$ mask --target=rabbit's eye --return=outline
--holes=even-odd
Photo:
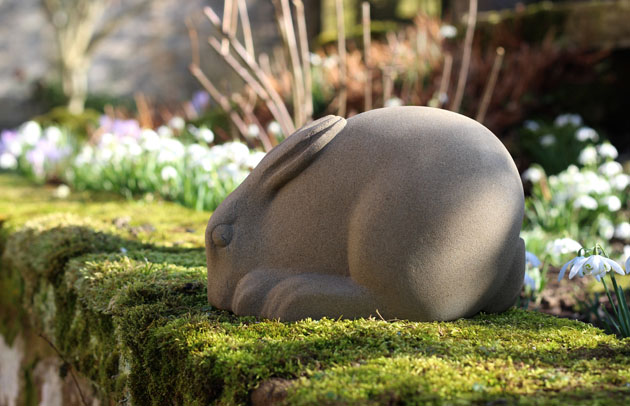
[[[221,247],[225,247],[231,242],[233,234],[233,226],[226,224],[221,224],[216,226],[213,230],[211,234],[212,240],[215,246]]]

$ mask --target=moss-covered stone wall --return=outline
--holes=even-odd
[[[59,368],[62,375],[72,370],[91,386],[101,404],[163,405],[206,405],[267,404],[271,401],[292,404],[470,404],[493,402],[516,404],[617,404],[630,395],[630,341],[616,338],[586,324],[521,310],[453,322],[421,323],[377,320],[306,320],[294,323],[235,316],[207,305],[203,229],[209,214],[188,211],[167,203],[127,202],[96,196],[72,196],[67,200],[54,200],[52,190],[35,189],[16,178],[0,175],[0,212],[4,218],[2,266],[0,272],[0,333],[9,344],[28,327],[31,335],[47,337],[68,365]],[[28,385],[22,377],[22,389]]]

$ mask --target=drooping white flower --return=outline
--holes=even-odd
[[[618,152],[616,148],[611,144],[607,142],[597,146],[597,151],[600,157],[604,158],[605,159],[616,159],[618,156]]]
[[[255,124],[250,124],[247,128],[247,132],[246,134],[248,138],[256,138],[260,135],[260,131],[259,127]]]
[[[61,184],[54,190],[53,195],[55,197],[59,199],[65,199],[69,196],[71,192],[70,188],[66,185],[65,184]]]
[[[630,274],[630,257],[628,257],[625,262],[625,272],[626,274]],[[625,252],[625,246],[624,248],[624,254]]]
[[[558,280],[559,281],[561,281],[565,274],[567,270],[569,270],[573,273],[573,266],[581,261],[586,258],[583,256],[579,256],[572,259],[563,265],[559,273]],[[580,274],[580,276],[584,276],[582,275]],[[572,278],[571,275],[570,278]]]
[[[606,217],[601,217],[598,221],[598,234],[603,238],[607,240],[610,240],[614,235],[614,231],[615,229],[613,223]]]
[[[167,181],[177,178],[178,174],[177,169],[170,165],[166,165],[168,166],[163,167],[161,171],[161,176],[162,180]]]
[[[55,126],[47,127],[44,131],[44,136],[49,142],[53,144],[57,144],[61,139],[62,137],[62,133],[60,129]]]
[[[246,165],[248,168],[254,169],[260,162],[264,157],[266,155],[264,152],[258,151],[251,154],[250,154],[247,160]]]
[[[157,132],[158,135],[163,138],[172,137],[173,135],[172,129],[167,126],[161,125],[163,126],[158,127]]]
[[[599,280],[608,272],[612,270],[622,275],[626,274],[618,263],[604,256],[598,255],[592,255],[577,261],[571,266],[571,269],[569,275],[569,279],[571,279],[576,275],[584,276],[591,275],[595,277]]]
[[[200,127],[197,132],[196,136],[198,140],[203,141],[209,144],[213,142],[215,137],[214,138],[214,133],[209,129],[206,127]]]
[[[589,210],[595,210],[598,208],[598,204],[596,200],[592,197],[588,195],[581,195],[576,198],[573,203],[573,208],[580,209],[578,208],[583,208]]]
[[[5,169],[12,169],[10,170],[17,168],[17,164],[18,164],[17,160],[14,155],[8,152],[3,152],[0,156],[0,168]]]
[[[552,134],[547,134],[543,136],[542,136],[539,141],[542,147],[548,147],[554,145],[556,142],[556,137]]]
[[[182,117],[176,116],[174,116],[169,120],[168,125],[171,128],[177,131],[180,131],[184,129],[185,125],[185,121]]]
[[[278,136],[282,135],[282,129],[280,125],[277,121],[272,121],[268,124],[267,129],[267,131],[271,134],[277,137]]]
[[[578,242],[572,239],[568,238],[563,238],[561,239],[557,239],[549,243],[547,247],[547,251],[551,251],[554,255],[562,255],[570,253],[574,253],[581,249],[582,245]]]
[[[140,134],[140,144],[142,148],[148,151],[156,151],[160,149],[160,137],[154,130],[150,129],[143,129]]]
[[[385,107],[396,107],[404,105],[402,99],[395,97],[389,99],[384,103]]]
[[[598,169],[600,173],[610,178],[614,176],[623,172],[623,168],[621,164],[619,162],[613,161],[608,161],[600,165],[599,169]]]
[[[622,222],[615,227],[614,237],[624,240],[630,240],[630,223],[626,222]]]
[[[37,122],[33,121],[28,121],[20,126],[19,132],[22,138],[26,144],[33,146],[38,142],[41,137],[42,131],[40,126]]]
[[[582,117],[576,114],[562,114],[557,117],[554,122],[554,126],[561,127],[565,126],[569,124],[573,125],[577,127],[581,125],[582,125]]]
[[[615,175],[610,181],[610,183],[615,189],[619,191],[623,191],[630,183],[630,176],[622,173],[621,174]]]
[[[539,130],[540,129],[540,125],[535,121],[531,120],[526,120],[524,123],[524,127],[530,131],[534,132]]]
[[[539,168],[534,166],[529,168],[523,172],[522,177],[523,181],[529,181],[533,183],[538,183],[543,177],[544,176],[544,172]]]
[[[525,259],[526,263],[530,265],[532,267],[539,267],[541,264],[540,260],[538,259],[536,255],[528,251],[526,251],[525,255]]]
[[[322,59],[319,54],[313,53],[309,53],[309,58],[311,65],[316,66],[320,66],[322,63]]]
[[[621,200],[616,196],[614,195],[610,195],[603,198],[602,201],[605,206],[607,206],[608,210],[612,212],[616,212],[621,209],[622,204]]]
[[[449,38],[454,38],[457,34],[457,29],[455,26],[446,24],[440,27],[440,35],[444,38],[451,39]]]
[[[599,140],[599,136],[595,130],[589,127],[582,127],[577,130],[575,134],[575,138],[579,141],[584,142],[589,141],[596,142]]]
[[[578,162],[583,165],[591,165],[597,163],[598,156],[598,152],[596,148],[590,145],[583,149],[580,153],[578,158]]]

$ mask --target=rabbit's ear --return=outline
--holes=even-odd
[[[256,169],[260,169],[260,175],[259,184],[265,194],[273,194],[288,182],[300,173],[313,162],[317,155],[346,125],[346,120],[341,117],[330,115],[317,120],[294,133],[268,153]]]

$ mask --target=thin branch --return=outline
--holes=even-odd
[[[78,383],[78,381],[73,371],[74,368],[72,366],[69,362],[67,362],[61,353],[53,343],[46,337],[41,333],[37,334],[55,351],[64,364],[70,366],[68,368],[75,386],[79,394],[81,399],[84,406],[89,406],[82,391]]]
[[[303,72],[304,76],[304,100],[305,104],[304,111],[304,116],[306,122],[312,119],[313,111],[312,88],[312,83],[310,57],[307,29],[305,19],[304,6],[302,0],[293,0],[293,3],[296,9],[296,17],[299,35],[299,39]]]
[[[208,92],[210,96],[214,99],[229,116],[243,137],[246,137],[247,133],[247,126],[239,115],[232,108],[228,98],[221,93],[211,82],[203,72],[197,65],[192,64],[188,67],[191,73],[202,85]]]
[[[304,78],[300,62],[292,16],[290,6],[288,0],[279,0],[281,8],[281,23],[284,27],[286,35],[287,44],[293,77],[294,113],[294,120],[296,127],[301,127],[305,122],[305,116],[303,111],[304,99]]]
[[[254,43],[251,28],[251,26],[246,3],[246,0],[238,0],[238,9],[241,21],[245,46],[249,54],[253,57],[255,57]]]
[[[247,65],[249,69],[251,69],[276,105],[280,114],[283,119],[279,123],[281,126],[284,133],[289,135],[296,131],[289,114],[284,103],[274,88],[269,78],[262,70],[254,58],[249,55],[245,49],[235,37],[229,38],[231,44],[238,55]],[[220,21],[218,17],[210,7],[204,8],[204,12],[207,17],[216,28],[220,29]]]
[[[442,74],[441,81],[438,93],[438,98],[439,106],[441,109],[448,100],[448,90],[450,83],[451,74],[453,58],[449,52],[444,55],[444,62]]]
[[[343,0],[335,0],[336,6],[336,14],[337,30],[338,44],[339,66],[339,84],[340,86],[338,104],[338,115],[345,118],[347,103],[347,77],[346,68],[347,64],[345,26],[345,21],[343,5]]]
[[[224,4],[222,25],[221,27],[221,31],[227,34],[232,32],[231,30],[232,14],[233,0],[225,0]],[[229,41],[227,37],[224,37],[222,41],[221,54],[226,55],[229,51]]]
[[[200,66],[199,40],[197,31],[194,27],[190,19],[185,19],[185,23],[187,27],[190,43],[191,41],[192,63],[193,65]]]
[[[469,8],[467,25],[467,29],[465,37],[464,47],[462,61],[459,74],[456,92],[451,106],[451,110],[457,112],[460,110],[462,100],[467,80],[471,56],[474,33],[477,17],[477,7],[478,3],[477,0],[469,0]]]
[[[483,123],[497,80],[502,64],[505,52],[503,47],[498,47],[496,50],[496,54],[490,75],[489,79],[486,85],[479,108],[476,119],[478,122]]]
[[[263,147],[266,152],[270,151],[273,147],[271,140],[264,128],[256,116],[253,112],[253,105],[249,101],[244,99],[240,94],[234,94],[232,98],[243,112],[248,120],[259,128],[259,135],[258,137],[263,145]]]
[[[364,100],[364,110],[368,111],[372,109],[372,82],[371,47],[371,29],[370,8],[370,4],[366,1],[362,3],[362,17],[363,37],[364,59],[366,70],[366,78]]]

